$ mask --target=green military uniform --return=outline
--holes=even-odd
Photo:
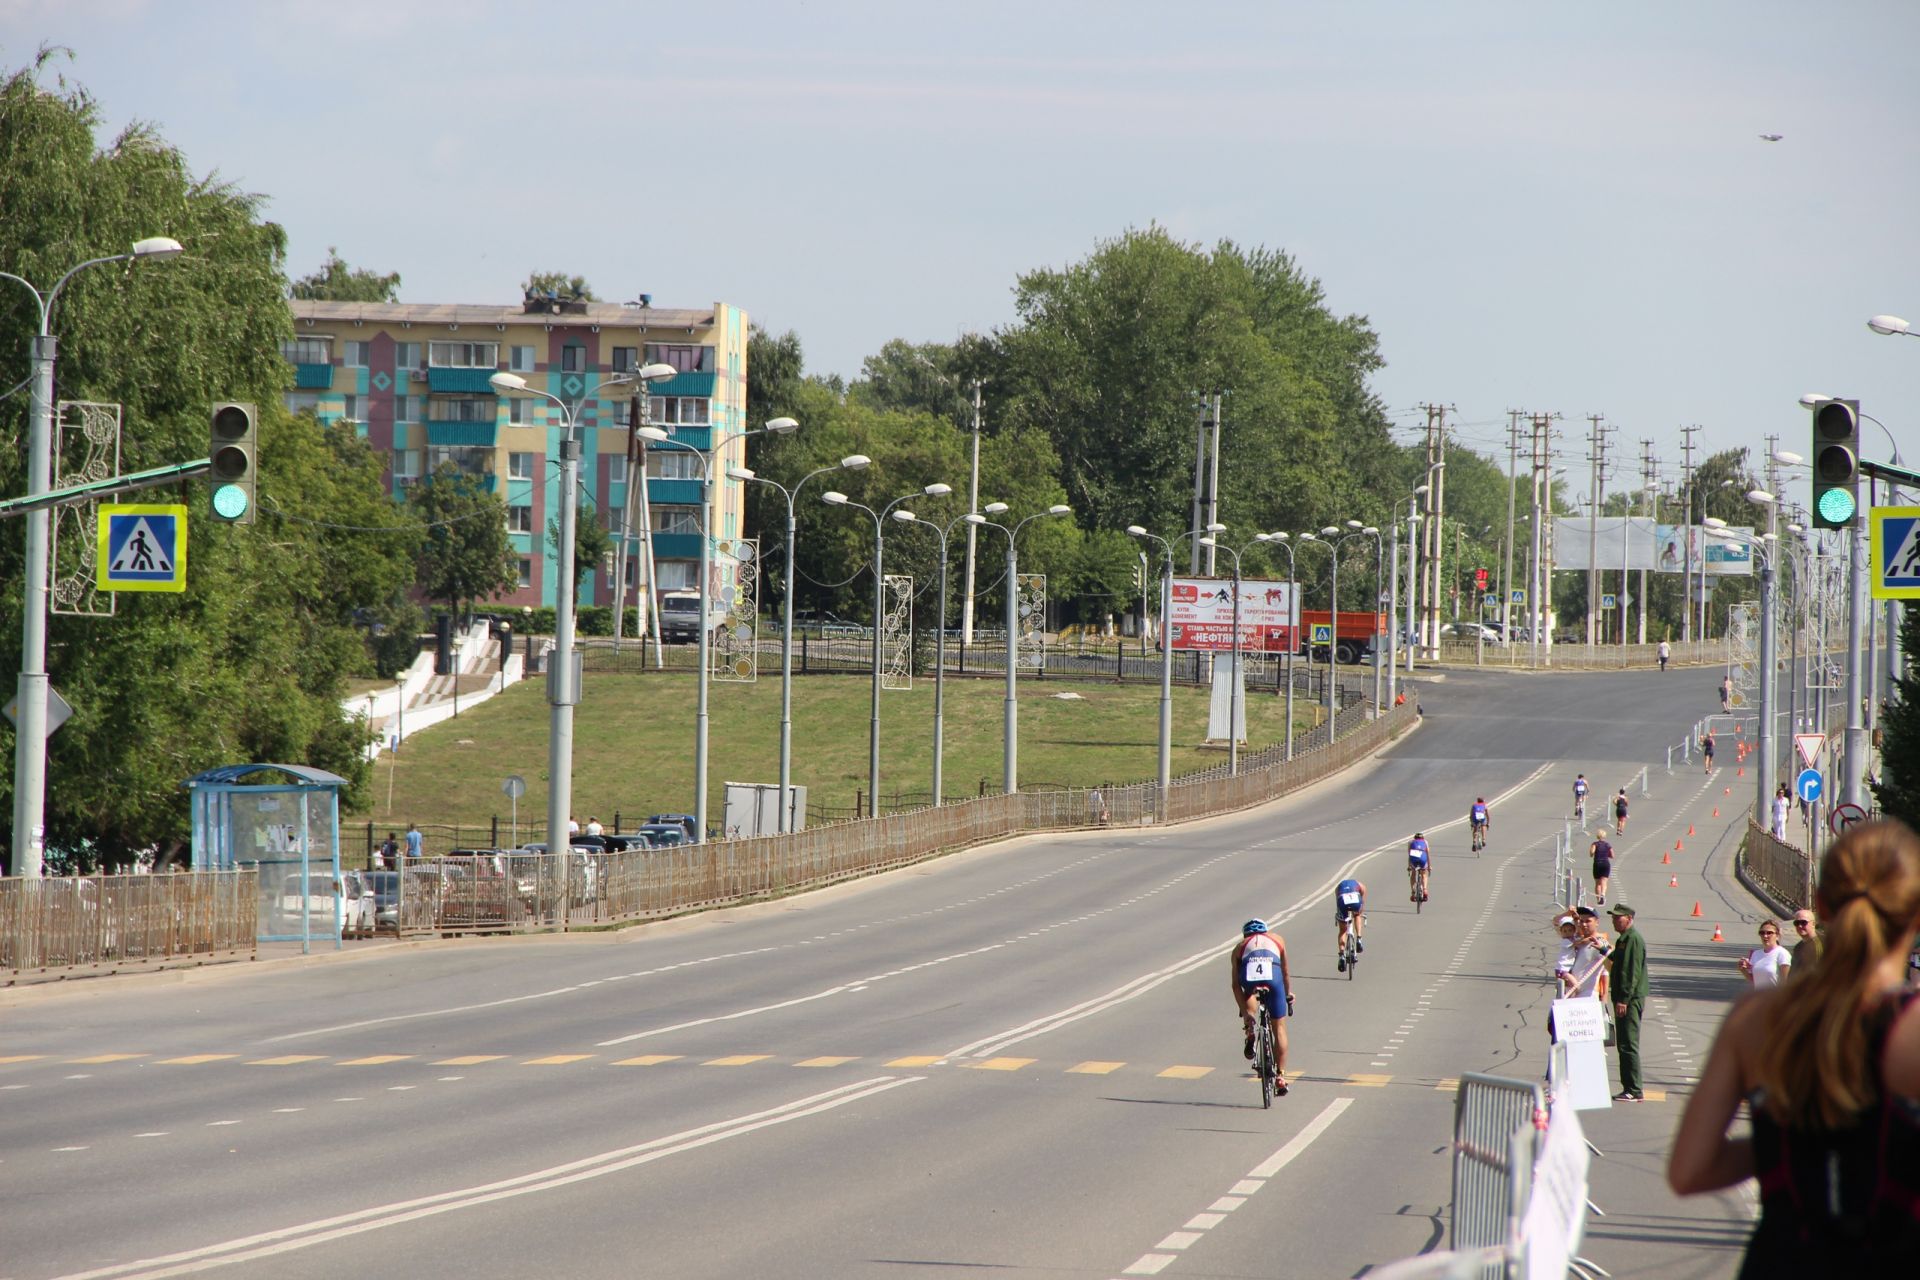
[[[1616,1015],[1616,1039],[1623,1099],[1637,1100],[1643,1092],[1639,1047],[1640,1024],[1649,989],[1644,937],[1632,928],[1633,909],[1625,904],[1616,904],[1609,913],[1616,928],[1616,937],[1610,960],[1610,987]]]

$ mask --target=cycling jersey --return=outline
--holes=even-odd
[[[1358,881],[1350,878],[1339,882],[1334,891],[1336,910],[1336,921],[1341,921],[1364,911],[1364,891]]]
[[[1588,783],[1583,779],[1577,779],[1573,785],[1574,794],[1579,797],[1583,797],[1588,794]]]
[[[1488,820],[1488,807],[1482,803],[1475,803],[1471,808],[1470,815],[1471,821],[1476,825],[1484,825]]]
[[[1430,855],[1429,845],[1424,838],[1416,838],[1409,843],[1408,850],[1408,859],[1411,866],[1423,866],[1427,865]]]
[[[1267,933],[1245,937],[1239,948],[1237,966],[1241,986],[1248,991],[1260,991],[1273,1016],[1277,1019],[1285,1016],[1285,1002],[1280,997],[1283,991],[1279,943]]]

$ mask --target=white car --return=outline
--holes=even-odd
[[[302,876],[297,873],[285,876],[276,904],[278,923],[283,933],[299,933],[303,930],[313,936],[359,937],[373,935],[377,899],[358,870],[345,870],[337,880],[327,871],[311,871],[307,878],[307,892],[302,894]]]
[[[1499,631],[1490,627],[1471,622],[1456,622],[1443,625],[1440,632],[1443,643],[1472,644],[1482,641],[1491,645],[1502,645],[1506,643]]]

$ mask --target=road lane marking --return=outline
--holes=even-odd
[[[610,1047],[625,1044],[635,1040],[742,1018],[793,1007],[847,992],[851,984],[842,984],[808,995],[776,1003],[652,1029],[598,1042],[597,1047]]]
[[[38,1054],[25,1054],[21,1055],[0,1056],[0,1064],[9,1064],[37,1061],[47,1056]]]
[[[1230,1194],[1237,1196],[1250,1196],[1260,1190],[1265,1184],[1264,1180],[1253,1180],[1243,1179],[1235,1184],[1230,1190]]]
[[[1209,1066],[1175,1065],[1156,1073],[1157,1078],[1184,1079],[1199,1079],[1211,1073],[1215,1069]]]
[[[197,1065],[236,1058],[240,1055],[215,1053],[191,1055],[158,1060],[157,1065]]]
[[[1393,1077],[1388,1074],[1374,1074],[1362,1073],[1349,1076],[1344,1083],[1357,1087],[1382,1088],[1390,1083]]]
[[[1176,1259],[1177,1255],[1171,1254],[1150,1254],[1143,1256],[1124,1270],[1123,1275],[1130,1276],[1146,1276],[1157,1275]]]
[[[1209,1211],[1224,1213],[1230,1212],[1237,1209],[1246,1202],[1245,1197],[1229,1195],[1218,1198],[1208,1206]]]
[[[990,1071],[1015,1071],[1032,1064],[1036,1059],[1017,1057],[997,1057],[980,1062],[964,1064],[971,1069]]]
[[[924,1076],[882,1077],[841,1086],[770,1108],[502,1180],[383,1205],[152,1258],[135,1260],[61,1277],[57,1280],[158,1280],[277,1255],[424,1218],[579,1183],[773,1126],[824,1112],[905,1085],[926,1080]]]
[[[520,1065],[564,1065],[592,1058],[598,1055],[588,1054],[559,1054],[528,1060]]]
[[[337,1065],[346,1067],[383,1065],[410,1059],[414,1055],[394,1054],[388,1055],[374,1055],[360,1058],[341,1061]]]
[[[1156,1245],[1155,1249],[1173,1249],[1178,1250],[1187,1248],[1202,1238],[1202,1232],[1182,1231],[1171,1233]]]
[[[1185,1224],[1187,1230],[1208,1230],[1225,1220],[1225,1214],[1202,1213],[1196,1215]]]
[[[1087,1061],[1067,1069],[1067,1073],[1104,1075],[1109,1074],[1123,1067],[1125,1063],[1119,1062],[1097,1061]]]
[[[285,1055],[280,1057],[259,1059],[250,1061],[245,1065],[281,1066],[295,1065],[307,1062],[321,1060],[325,1055]]]
[[[920,1068],[934,1065],[945,1060],[942,1055],[914,1055],[895,1059],[885,1064],[888,1068]]]
[[[650,1054],[621,1060],[611,1064],[619,1066],[650,1066],[679,1060],[684,1055],[666,1054]]]
[[[1337,1098],[1276,1153],[1249,1172],[1251,1178],[1270,1179],[1290,1163],[1326,1130],[1354,1101],[1350,1098]]]
[[[134,1135],[137,1139],[158,1138],[167,1136],[171,1136],[170,1131],[156,1131],[140,1133]]]
[[[105,1053],[86,1057],[67,1060],[69,1065],[89,1065],[104,1064],[146,1057],[145,1053]],[[20,1060],[18,1059],[0,1059],[0,1062]]]
[[[464,1066],[477,1065],[502,1059],[507,1055],[466,1055],[434,1061],[431,1065],[440,1066]]]
[[[710,1066],[742,1066],[765,1060],[771,1056],[766,1054],[744,1054],[727,1056],[706,1061],[703,1065]]]
[[[811,1068],[839,1066],[849,1062],[857,1061],[857,1057],[825,1056],[807,1059],[797,1062],[795,1066]]]

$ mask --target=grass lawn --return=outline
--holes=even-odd
[[[525,778],[528,793],[518,803],[522,830],[546,811],[549,713],[543,680],[534,678],[405,741],[398,755],[382,755],[372,776],[373,809],[344,817],[403,827],[407,822],[483,824],[510,811],[500,783],[511,773]],[[573,811],[583,825],[591,815],[610,825],[616,809],[629,830],[652,811],[692,811],[696,685],[691,674],[589,675],[575,718]],[[1150,780],[1156,772],[1158,685],[1022,680],[1019,707],[1019,775],[1023,785],[1089,785]],[[870,682],[864,677],[814,675],[793,681],[793,782],[809,787],[809,806],[850,806],[867,785]],[[778,783],[780,687],[777,676],[750,684],[710,684],[709,819],[722,820],[725,781]],[[945,705],[944,789],[950,800],[1001,787],[1004,684],[1000,680],[949,679]],[[933,682],[919,679],[911,691],[881,691],[881,795],[931,792]],[[1225,761],[1225,751],[1199,749],[1207,724],[1208,692],[1176,686],[1173,691],[1173,772],[1175,776]],[[1284,738],[1284,698],[1251,693],[1245,707],[1250,750]],[[1300,727],[1313,724],[1316,709],[1295,697]]]

